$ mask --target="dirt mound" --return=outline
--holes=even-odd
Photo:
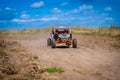
[[[0,80],[2,79],[3,80],[14,80],[12,79],[17,80],[30,80],[43,79],[48,80],[46,79],[53,80],[56,78],[52,78],[49,76],[48,78],[48,74],[46,78],[46,73],[44,73],[44,69],[40,67],[40,65],[38,66],[37,62],[34,61],[33,57],[30,52],[29,52],[20,44],[16,42],[10,41],[1,40],[0,43]]]

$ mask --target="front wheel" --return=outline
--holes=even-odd
[[[52,39],[51,43],[51,47],[54,48],[56,47],[56,43],[55,39]]]
[[[47,46],[50,46],[51,44],[51,38],[48,38],[47,41]]]
[[[73,48],[77,48],[77,39],[73,39],[72,44]]]

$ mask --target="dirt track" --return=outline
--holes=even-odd
[[[50,35],[46,34],[40,33],[42,34],[33,35],[29,35],[11,36],[4,36],[3,38],[5,39],[12,40],[16,41],[20,43],[29,51],[34,55],[38,56],[39,64],[44,67],[60,67],[64,69],[66,71],[62,73],[53,73],[51,74],[61,79],[62,80],[120,80],[120,65],[119,60],[120,62],[120,50],[119,46],[117,49],[112,48],[108,42],[98,37],[89,36],[79,35],[74,35],[75,39],[76,37],[78,41],[78,48],[76,49],[72,48],[58,47],[54,49],[50,48],[52,47],[47,47],[47,45],[46,41],[49,36]]]

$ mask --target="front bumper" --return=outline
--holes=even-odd
[[[73,44],[72,43],[72,39],[58,39],[57,38],[56,43],[65,43],[69,45]]]

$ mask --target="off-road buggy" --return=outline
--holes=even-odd
[[[72,37],[72,33],[70,28],[69,27],[61,26],[56,26],[58,27],[53,27],[51,33],[50,34],[51,38],[48,38],[47,41],[47,45],[53,47],[51,48],[56,48],[57,44],[64,44],[66,46],[70,47],[71,44],[73,48],[77,48],[77,41],[74,37],[74,40]]]

